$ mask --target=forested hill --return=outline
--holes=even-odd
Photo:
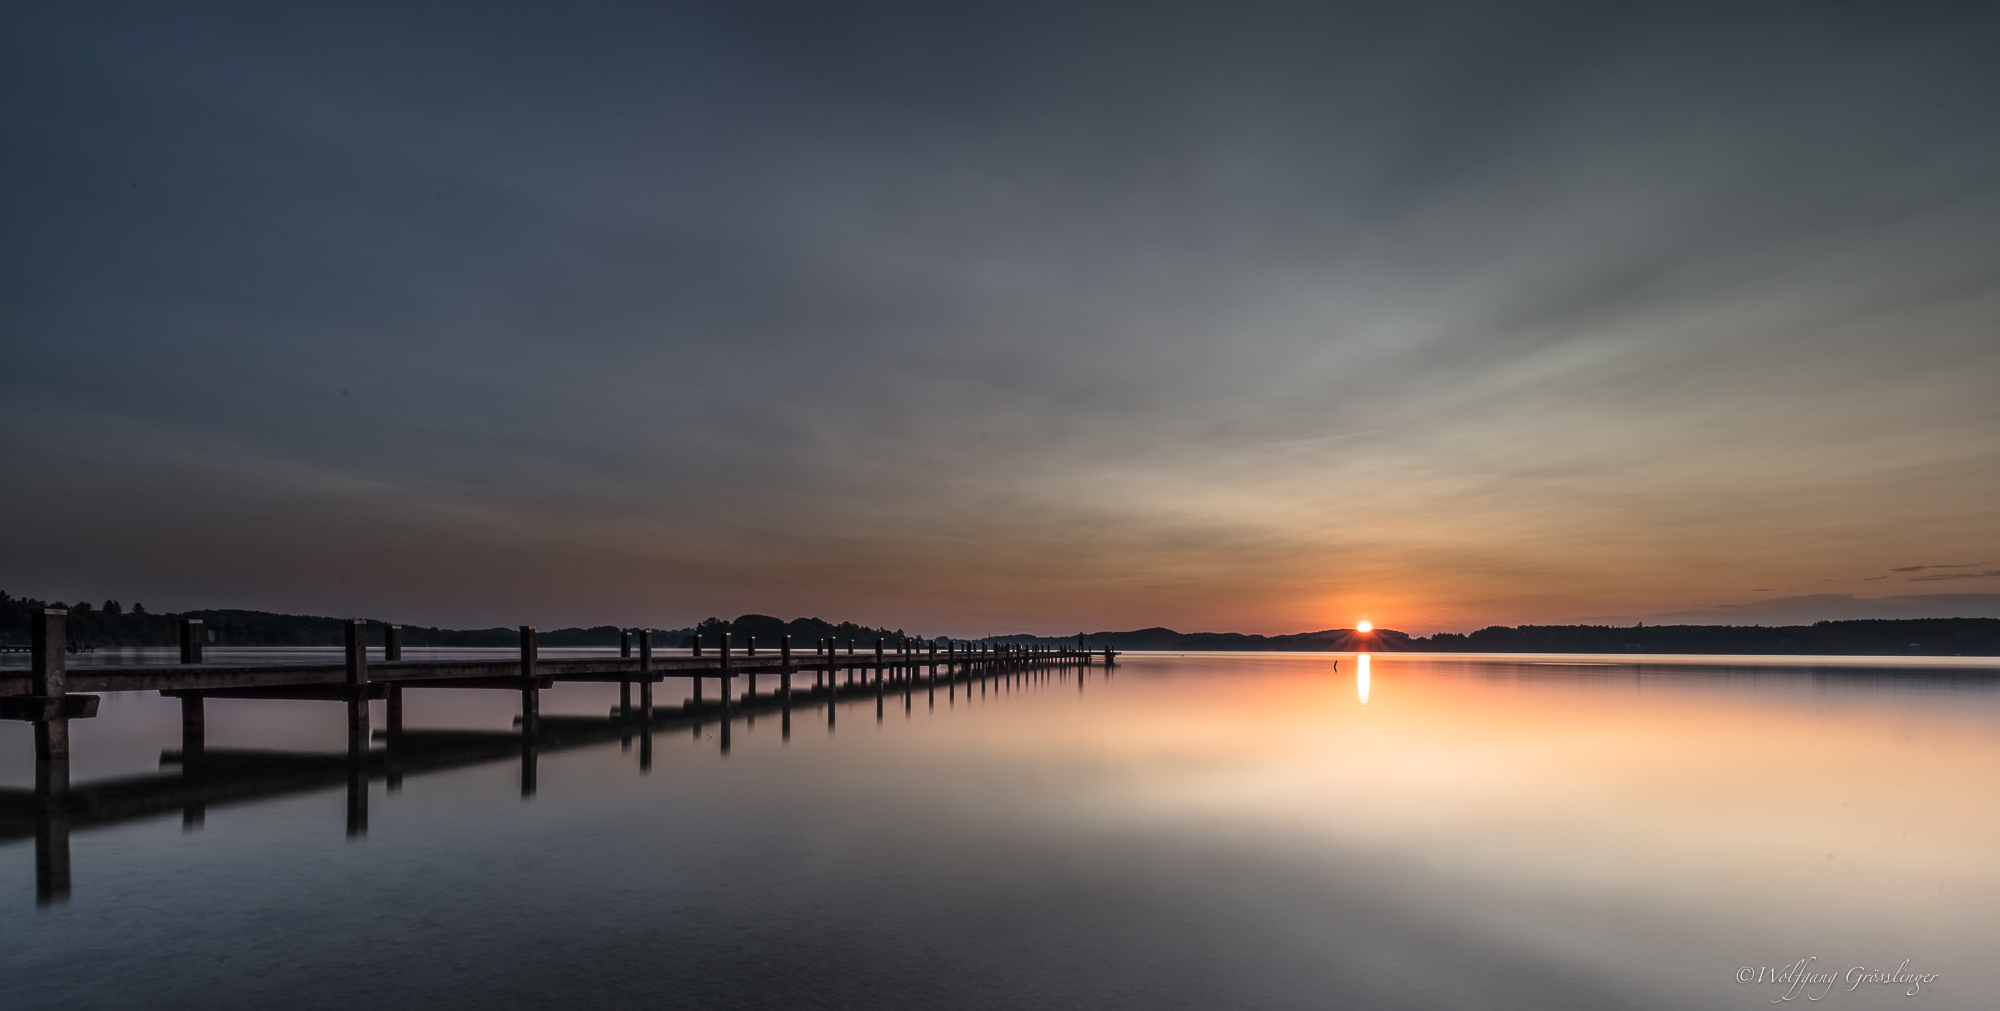
[[[344,642],[341,618],[285,614],[239,609],[208,609],[171,613],[152,613],[136,602],[128,608],[116,601],[67,603],[17,597],[0,591],[0,641],[19,643],[28,636],[28,611],[49,605],[68,609],[66,633],[72,643],[95,646],[173,646],[178,644],[180,619],[200,619],[211,643],[224,646],[338,646]],[[904,632],[847,622],[833,623],[815,618],[784,620],[754,613],[729,621],[712,617],[693,627],[656,630],[655,643],[661,648],[687,647],[691,634],[699,630],[712,645],[725,630],[739,646],[754,636],[760,648],[776,648],[785,634],[792,635],[795,648],[810,651],[823,637],[871,651],[876,637],[900,638]],[[403,625],[402,642],[407,647],[508,647],[518,645],[518,628],[454,629]],[[539,630],[538,643],[546,647],[617,646],[621,627],[606,625]],[[369,642],[380,646],[385,622],[371,619],[368,623]]]
[[[1345,629],[1272,636],[1231,633],[1181,633],[1165,628],[1089,633],[1082,638],[1089,648],[1127,650],[1373,651],[1712,654],[1889,655],[2000,656],[2000,618],[1939,618],[1935,619],[1830,621],[1794,626],[1665,625],[1628,627],[1591,625],[1495,626],[1467,634],[1445,633],[1416,638],[1399,631],[1379,629],[1368,634]],[[1077,637],[1052,638],[1018,635],[997,638],[1003,641],[1076,644]]]

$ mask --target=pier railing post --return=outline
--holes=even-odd
[[[198,619],[181,619],[180,624],[180,663],[185,664],[199,664],[204,662],[203,653],[204,623]]]
[[[653,687],[652,670],[653,643],[651,629],[640,629],[638,634],[640,680],[640,711],[649,728],[653,717]],[[650,737],[646,737],[646,747],[650,748]],[[648,750],[646,763],[649,767],[650,761]]]
[[[69,757],[68,713],[65,708],[66,682],[66,609],[40,608],[30,612],[31,692],[40,704],[34,721],[35,755],[38,767],[38,792],[67,793],[67,764]],[[43,764],[61,762],[61,774],[55,789],[42,789]]]
[[[780,650],[781,668],[781,680],[780,691],[783,698],[788,706],[791,692],[793,669],[791,655],[791,636],[787,634],[781,638]]]
[[[538,653],[536,627],[519,625],[519,639],[521,690],[521,774],[520,793],[523,798],[531,797],[536,793],[538,761],[537,737],[539,722],[539,691],[536,684]]]
[[[346,681],[348,689],[350,751],[365,751],[368,745],[369,725],[369,714],[367,685],[369,680],[366,641],[366,621],[358,619],[344,622]]]
[[[204,697],[197,692],[190,692],[180,696],[182,719],[182,748],[184,765],[189,758],[200,755],[205,749],[205,720]],[[197,638],[190,634],[187,620],[181,623],[181,664],[201,663]]]
[[[732,679],[733,674],[730,637],[730,633],[726,631],[720,633],[720,666],[719,679],[721,687],[721,710],[719,740],[720,750],[724,755],[730,751],[731,722],[730,713],[733,690]]]
[[[346,683],[352,685],[366,684],[368,680],[368,664],[366,648],[366,622],[358,619],[343,622]]]
[[[724,712],[725,729],[727,725],[727,713],[733,692],[732,650],[729,632],[720,633],[719,653],[720,665],[719,679],[721,686],[721,694]]]
[[[343,621],[348,720],[347,806],[347,835],[351,838],[363,837],[367,833],[369,776],[366,763],[370,740],[370,720],[368,684],[367,623],[362,618]]]
[[[66,694],[66,609],[40,608],[30,612],[31,688],[35,713],[36,790],[39,805],[35,813],[37,894],[38,905],[68,900],[71,892],[71,875],[68,814],[69,764],[68,714],[70,702]],[[95,697],[87,697],[94,707]]]
[[[531,736],[536,730],[539,717],[539,691],[535,682],[538,656],[537,636],[535,626],[519,626],[522,723],[524,736]]]
[[[621,718],[629,717],[632,712],[632,701],[631,696],[632,682],[628,680],[620,680],[620,693],[619,714]],[[633,631],[623,629],[620,633],[620,655],[623,660],[633,657]]]

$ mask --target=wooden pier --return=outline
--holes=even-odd
[[[399,626],[388,626],[383,647],[368,648],[363,620],[345,623],[345,655],[339,663],[239,665],[205,663],[202,622],[181,622],[181,664],[67,668],[66,610],[41,608],[31,613],[30,670],[0,672],[0,717],[33,722],[36,774],[34,789],[0,789],[0,840],[35,837],[38,902],[61,901],[70,893],[69,831],[179,811],[188,827],[200,824],[209,805],[346,785],[350,836],[366,834],[368,783],[383,778],[394,791],[408,774],[504,760],[521,762],[521,793],[534,794],[538,753],[615,741],[639,741],[641,769],[650,769],[654,735],[715,726],[726,755],[733,721],[776,711],[789,737],[794,709],[824,709],[831,729],[841,700],[874,698],[879,720],[891,693],[909,700],[918,689],[933,693],[996,678],[1032,677],[1058,669],[1113,663],[1116,652],[916,639],[875,640],[869,653],[823,639],[810,654],[793,652],[789,638],[760,653],[754,639],[737,647],[725,633],[709,645],[696,638],[690,655],[657,655],[650,629],[623,632],[620,656],[541,659],[533,626],[521,626],[518,657],[487,660],[403,660]],[[154,691],[182,700],[182,747],[162,754],[162,763],[179,771],[71,787],[68,721],[96,716],[100,692]],[[343,755],[211,749],[205,737],[208,699],[283,699],[339,702],[347,707],[347,750]],[[521,694],[515,732],[409,730],[403,726],[403,693],[410,689],[504,690]],[[539,694],[559,682],[620,683],[620,703],[605,718],[543,717]],[[655,706],[654,687],[669,678],[689,678],[690,696],[676,707]],[[386,700],[386,728],[372,730],[369,700]],[[703,698],[707,680],[717,681],[713,700]],[[759,693],[760,677],[776,682],[773,690]]]

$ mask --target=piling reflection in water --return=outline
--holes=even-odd
[[[407,729],[400,689],[377,684],[374,697],[389,699],[387,727],[371,730],[368,691],[353,691],[346,700],[347,747],[343,753],[310,753],[210,747],[203,698],[182,698],[182,748],[161,752],[160,765],[178,768],[172,773],[112,779],[71,789],[68,759],[38,759],[34,790],[0,789],[0,841],[30,835],[35,839],[37,898],[42,904],[67,899],[71,893],[70,832],[179,810],[186,832],[202,827],[210,804],[245,802],[345,786],[346,836],[359,841],[368,836],[371,781],[381,778],[390,792],[399,790],[406,776],[513,759],[518,762],[520,797],[536,796],[541,753],[618,742],[627,753],[636,730],[641,773],[652,770],[654,730],[687,725],[698,742],[710,728],[721,756],[731,753],[733,723],[750,723],[759,712],[777,710],[782,720],[781,740],[789,741],[794,704],[825,707],[830,735],[842,700],[863,701],[872,694],[879,722],[887,689],[894,687],[909,701],[921,675],[933,691],[939,671],[910,666],[875,666],[873,682],[837,684],[830,673],[821,686],[797,699],[785,672],[775,693],[759,694],[749,676],[741,698],[735,698],[725,675],[716,705],[703,704],[699,677],[690,679],[690,698],[678,709],[654,708],[648,682],[638,714],[633,712],[627,687],[609,718],[542,715],[535,689],[526,689],[514,732]],[[948,684],[1008,676],[995,667],[945,664]]]

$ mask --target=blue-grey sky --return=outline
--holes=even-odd
[[[0,163],[1,588],[42,596],[373,615],[420,624],[682,623],[715,613],[815,614],[949,634],[1166,626],[1272,632],[1351,625],[1361,613],[1409,631],[1690,613],[1754,620],[2000,611],[2000,8],[1971,4],[1485,5],[186,4],[16,4],[0,14],[0,88],[8,154]]]

